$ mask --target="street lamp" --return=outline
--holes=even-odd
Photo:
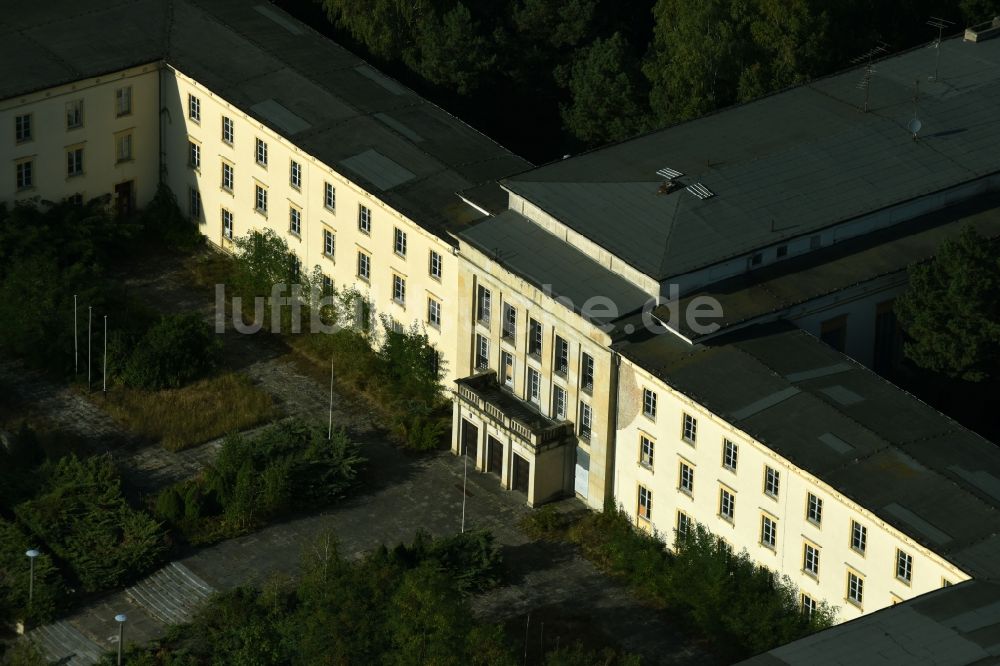
[[[123,665],[123,655],[124,633],[124,625],[127,620],[127,616],[124,614],[119,614],[114,617],[115,621],[119,623],[118,657],[117,662],[118,666]]]
[[[28,549],[25,554],[29,559],[30,565],[29,588],[28,610],[30,611],[32,607],[33,597],[34,567],[34,561],[41,553],[36,549]]]

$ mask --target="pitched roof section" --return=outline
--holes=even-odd
[[[935,66],[934,50],[921,48],[878,62],[871,86],[871,112],[860,113],[864,92],[856,88],[863,71],[851,70],[736,107],[503,179],[505,186],[648,275],[661,280],[687,273],[789,238],[801,236],[855,217],[1000,171],[1000,153],[990,147],[1000,142],[1000,123],[995,121],[1000,102],[1000,39],[972,45],[953,38],[941,44],[939,81],[927,81]],[[664,166],[685,174],[676,180],[684,185],[701,183],[716,195],[703,200],[682,188],[658,195]],[[914,83],[920,81],[919,115],[923,126],[917,142],[906,128],[914,113]]]

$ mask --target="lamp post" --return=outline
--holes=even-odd
[[[118,666],[123,665],[123,655],[124,633],[124,625],[127,620],[127,616],[124,614],[117,614],[114,619],[119,625],[119,630],[118,653],[117,662]]]
[[[41,553],[36,549],[28,549],[25,554],[29,559],[30,564],[29,585],[29,589],[28,610],[31,611],[33,600],[34,567],[34,561]]]

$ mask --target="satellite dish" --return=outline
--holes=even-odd
[[[915,140],[917,135],[920,130],[922,126],[921,122],[918,118],[914,117],[908,124],[907,128],[912,135]]]

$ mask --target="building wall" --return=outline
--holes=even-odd
[[[54,201],[77,194],[87,199],[113,193],[116,183],[134,180],[136,204],[142,205],[154,196],[158,181],[157,169],[158,139],[157,125],[158,93],[158,62],[100,76],[0,101],[0,200],[8,203],[35,198]],[[16,186],[15,165],[24,158],[33,161],[33,187],[19,191]],[[31,114],[32,138],[22,143],[15,141],[15,117]],[[116,135],[130,132],[132,136],[132,160],[118,161],[116,151]],[[68,176],[67,150],[83,148],[83,174]],[[83,102],[82,127],[67,128],[67,103]],[[131,86],[131,113],[117,115],[116,90]]]
[[[316,266],[340,289],[355,287],[369,297],[376,315],[386,314],[405,327],[415,323],[425,329],[431,342],[441,353],[446,385],[456,377],[454,352],[458,347],[456,315],[458,262],[451,244],[428,232],[329,166],[179,71],[168,67],[165,71],[165,109],[166,180],[178,198],[182,210],[191,213],[191,192],[198,192],[201,201],[200,228],[211,242],[230,250],[233,244],[222,236],[222,208],[232,212],[236,237],[254,230],[271,229],[285,239],[310,274]],[[428,298],[441,302],[442,317],[439,327],[428,324]],[[405,305],[393,301],[393,275],[406,279]],[[232,164],[235,184],[231,193],[222,188],[222,162]],[[405,258],[394,252],[394,231],[397,227],[406,233],[407,245]],[[370,280],[358,278],[358,252],[365,252],[370,258]],[[267,189],[267,215],[256,211],[255,193],[257,184]],[[363,205],[371,211],[371,234],[359,230],[359,207]],[[256,138],[267,142],[267,168],[256,164]],[[200,145],[201,167],[196,170],[189,165],[189,141]],[[233,120],[234,133],[231,145],[222,140],[223,115]],[[324,228],[335,233],[335,250],[332,258],[324,253]],[[289,168],[293,159],[301,165],[301,187],[292,187]],[[297,236],[290,231],[290,208],[301,212],[301,232]],[[200,123],[189,118],[189,94],[200,100]],[[325,185],[328,181],[335,186],[336,199],[333,211],[325,206]],[[432,249],[441,259],[441,278],[432,277],[429,268]]]
[[[781,574],[787,574],[801,592],[839,608],[838,621],[845,621],[941,587],[945,581],[956,583],[970,578],[965,573],[896,530],[847,498],[637,366],[625,359],[621,361],[617,475],[615,482],[616,501],[637,525],[658,532],[672,544],[679,510],[731,544],[737,551],[745,549],[754,560]],[[896,549],[901,549],[913,557],[912,579],[909,585],[895,578]],[[864,578],[863,604],[859,607],[846,599],[849,568]],[[804,543],[808,542],[820,550],[819,574],[814,577],[803,572]],[[867,527],[867,547],[864,556],[850,548],[852,519]],[[777,540],[774,550],[761,544],[761,527],[763,514],[777,522]],[[653,492],[651,520],[638,518],[638,491],[640,484]],[[822,520],[819,527],[806,519],[807,492],[823,500]],[[735,497],[735,514],[732,522],[720,517],[720,490],[725,486]],[[723,443],[726,438],[738,446],[736,472],[723,467]],[[764,493],[765,465],[780,473],[777,499]],[[640,464],[640,437],[644,435],[655,443],[652,468]],[[681,461],[695,470],[692,493],[681,492],[679,477]],[[681,438],[684,413],[697,419],[697,435],[694,445]],[[643,387],[657,394],[657,408],[655,420],[643,415]]]

